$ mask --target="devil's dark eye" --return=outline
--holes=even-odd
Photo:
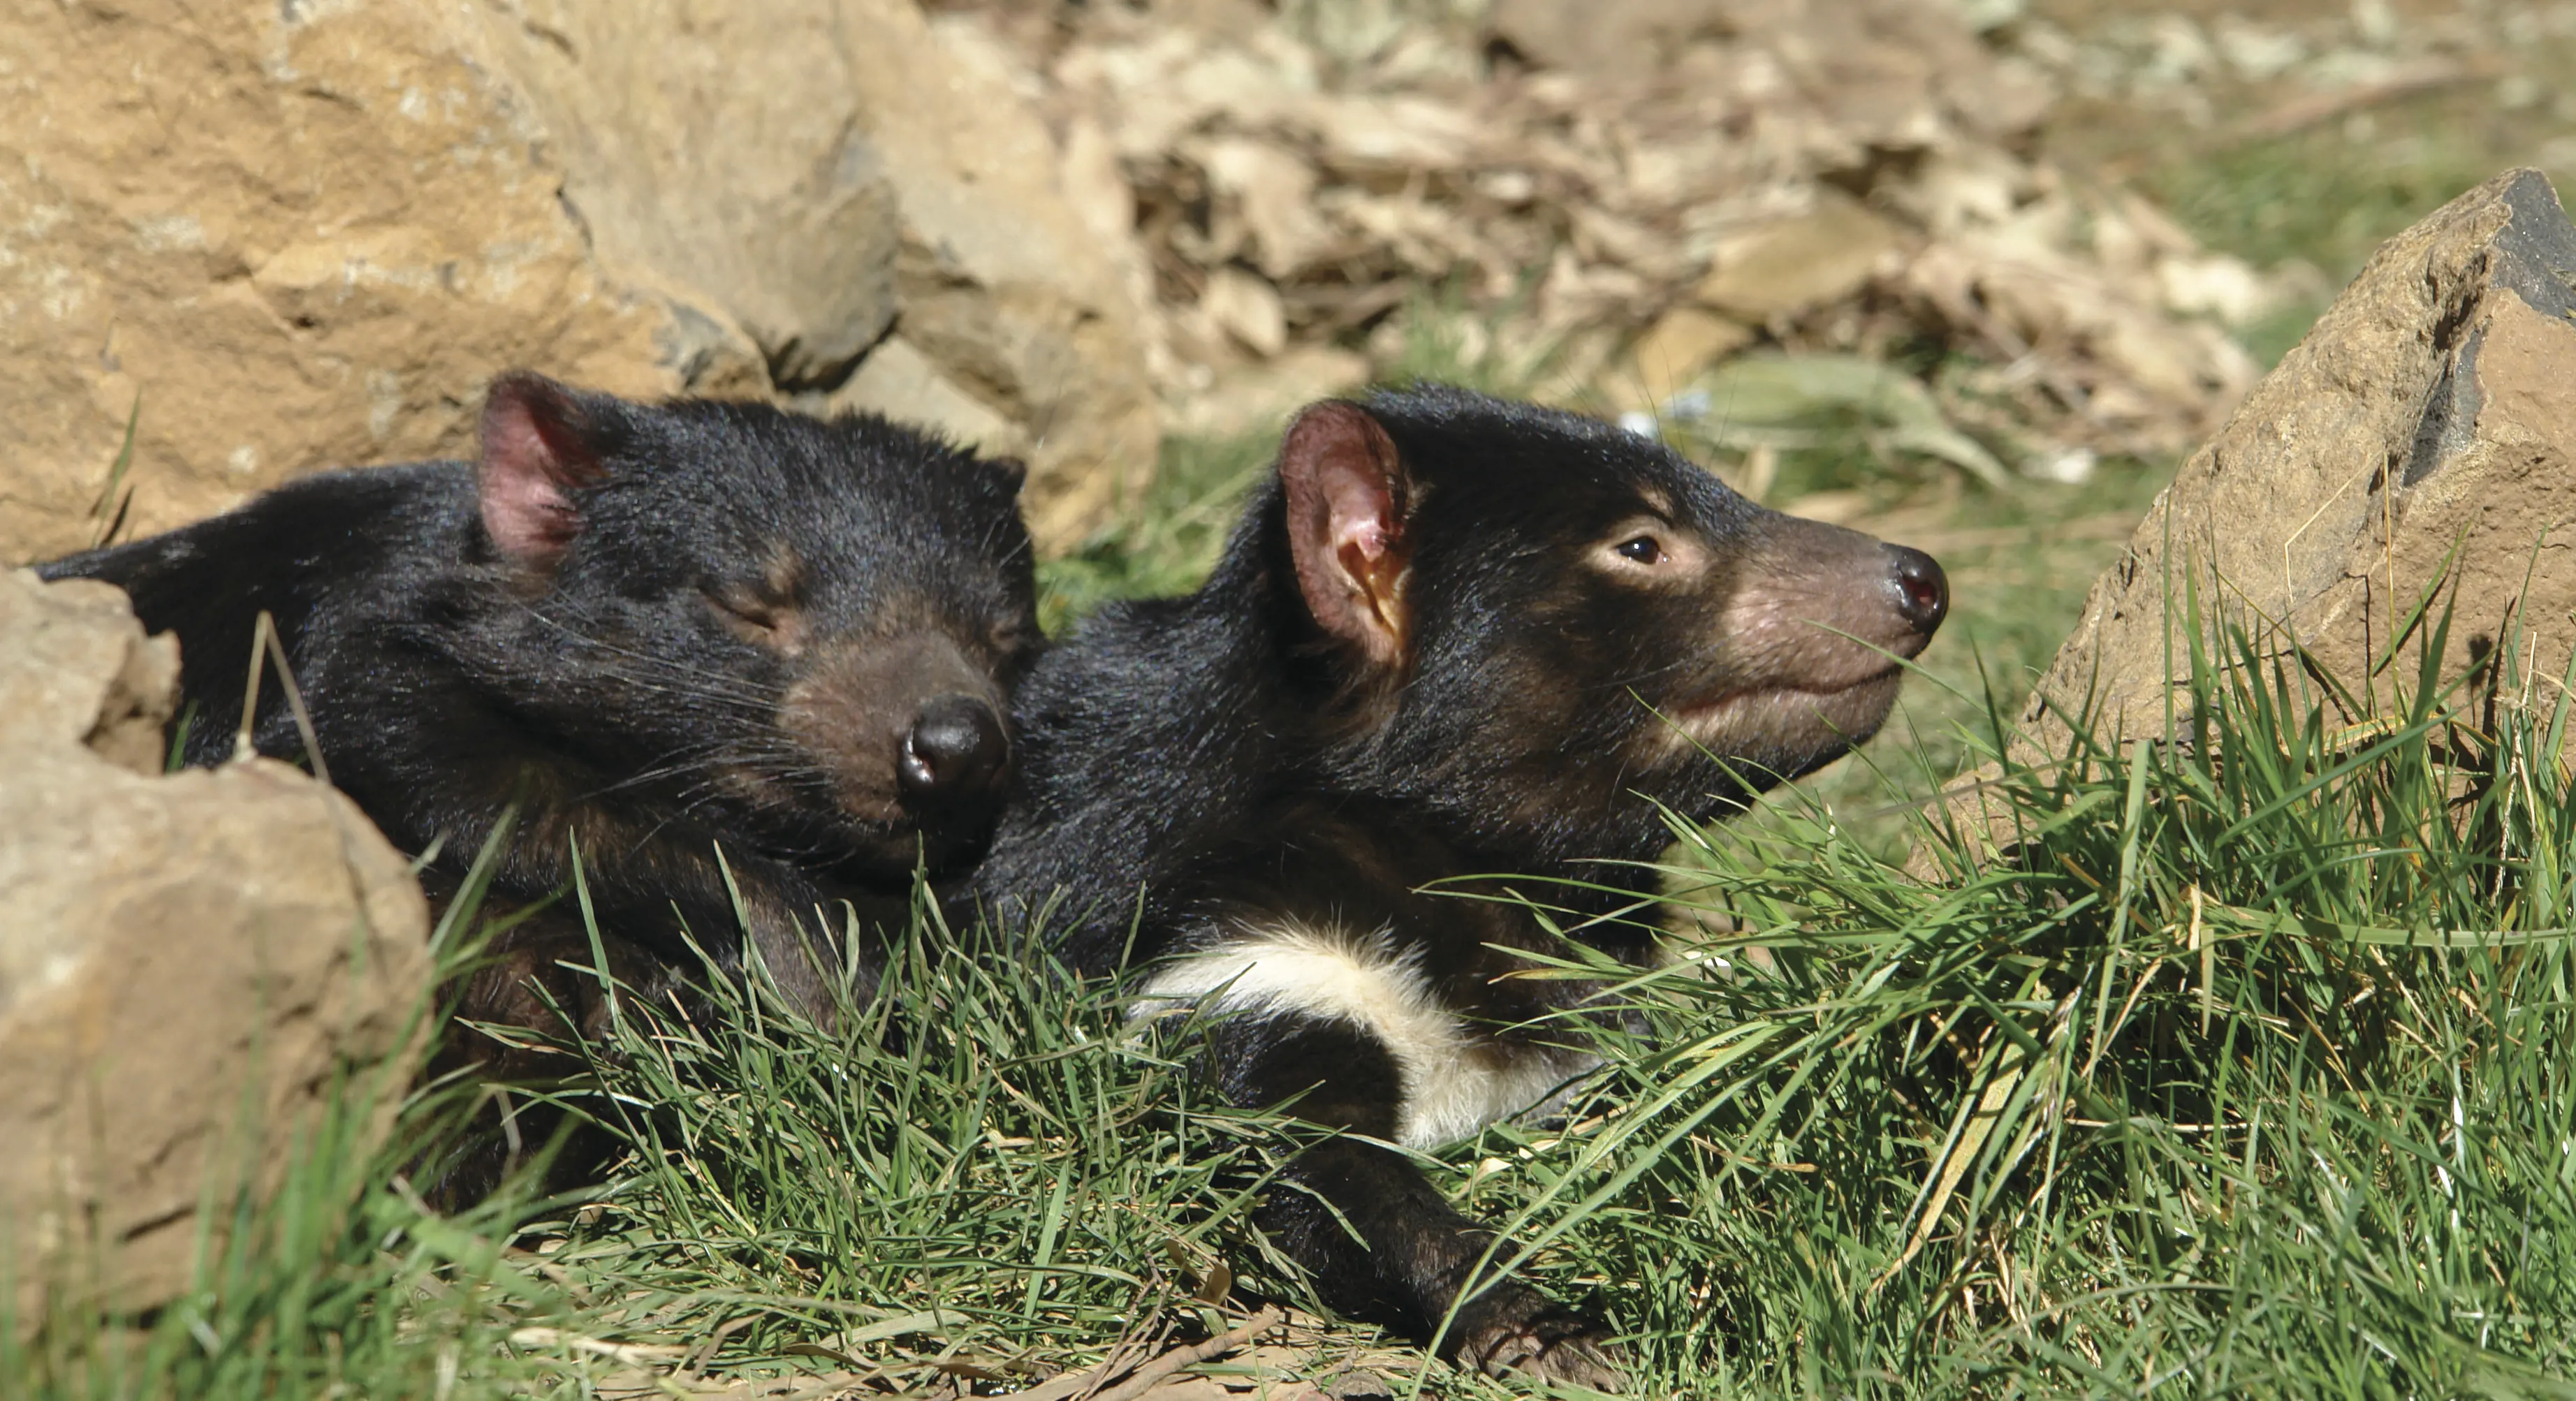
[[[1624,542],[1616,547],[1616,552],[1626,559],[1639,564],[1650,565],[1661,563],[1666,556],[1658,541],[1653,536],[1641,535]]]

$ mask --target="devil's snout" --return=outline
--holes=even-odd
[[[905,737],[897,774],[907,803],[956,805],[991,796],[1007,771],[1010,746],[1002,718],[988,702],[976,696],[953,694],[935,697],[924,704]]]

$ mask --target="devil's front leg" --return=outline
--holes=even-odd
[[[1606,1324],[1514,1280],[1493,1277],[1517,1251],[1450,1205],[1412,1161],[1396,1150],[1355,1137],[1336,1137],[1307,1148],[1289,1166],[1260,1218],[1264,1229],[1314,1278],[1325,1301],[1348,1313],[1391,1323],[1427,1338],[1448,1317],[1440,1354],[1491,1376],[1511,1372],[1608,1391],[1620,1389],[1619,1355]],[[1232,1017],[1211,1026],[1207,1051],[1226,1095],[1246,1108],[1286,1104],[1297,1117],[1323,1127],[1388,1142],[1397,1141],[1405,1091],[1396,1057],[1374,1033],[1347,1020],[1290,1013]]]

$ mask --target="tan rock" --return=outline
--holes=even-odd
[[[1015,456],[1028,452],[1028,436],[1022,428],[947,378],[938,367],[901,336],[890,336],[871,351],[856,373],[815,408],[820,412],[867,411],[887,415],[932,428],[954,441],[994,455]]]
[[[245,1184],[237,1165],[256,1164],[249,1185],[273,1185],[284,1164],[278,1152],[343,1074],[382,1068],[388,1111],[411,1074],[431,975],[425,904],[406,864],[346,799],[288,766],[266,761],[159,777],[158,725],[175,701],[176,651],[167,637],[147,642],[118,590],[87,580],[44,586],[24,572],[0,576],[0,769],[8,774],[0,824],[0,1067],[0,1246],[14,1262],[16,1318],[30,1318],[40,1284],[57,1265],[84,1282],[92,1266],[115,1302],[133,1308],[165,1301],[187,1286],[204,1193]]]
[[[89,543],[85,516],[139,395],[133,527],[147,533],[205,515],[296,472],[327,464],[439,456],[467,442],[481,383],[498,369],[524,362],[623,393],[677,388],[656,340],[680,341],[667,302],[602,277],[503,85],[428,5],[301,7],[138,2],[117,7],[20,5],[0,11],[0,419],[14,434],[0,486],[0,560],[47,555]]]
[[[1146,375],[1137,304],[1119,254],[1090,230],[1062,193],[1058,153],[1044,123],[1020,95],[1005,55],[969,24],[927,27],[908,0],[841,0],[874,143],[903,198],[904,242],[898,262],[901,332],[948,377],[1028,433],[1030,478],[1021,501],[1041,548],[1067,548],[1154,471],[1159,413]]]
[[[31,576],[13,571],[0,578],[0,628],[9,640],[0,662],[0,745],[70,752],[85,746],[111,765],[150,777],[163,772],[161,728],[174,713],[179,661],[175,636],[145,639],[120,590],[90,581],[67,582],[33,594],[28,587]]]
[[[1127,269],[1094,227],[1108,201],[1095,149],[1062,152],[1016,86],[1008,57],[971,26],[930,26],[911,0],[784,0],[750,9],[716,0],[525,0],[514,23],[495,19],[492,40],[563,148],[567,194],[590,220],[603,259],[701,289],[748,331],[782,392],[832,392],[891,327],[900,327],[903,363],[868,376],[853,401],[1027,456],[1033,473],[1024,500],[1042,542],[1068,541],[1153,464],[1156,420]],[[918,382],[925,398],[901,399],[889,387]]]
[[[2061,743],[2065,728],[2041,704],[2099,713],[2106,732],[2162,728],[2171,657],[2188,643],[2166,611],[2167,591],[2196,575],[2208,608],[2256,631],[2269,648],[2292,638],[2358,696],[2415,679],[2412,652],[2399,648],[2400,664],[2373,674],[2393,628],[2447,569],[2454,616],[2445,670],[2452,675],[2519,624],[2524,676],[2559,677],[2576,642],[2576,300],[2562,270],[2576,267],[2576,234],[2540,173],[2512,171],[2461,197],[2386,244],[2301,343],[2251,393],[2233,419],[2189,461],[2088,597],[2081,624],[2043,676],[2023,720],[2042,749]]]
[[[855,109],[863,104],[849,30],[879,18],[867,8],[814,0],[745,7],[714,0],[521,0],[493,17],[491,43],[529,102],[564,171],[563,195],[587,225],[595,252],[607,266],[676,274],[725,309],[765,353],[773,382],[790,391],[836,384],[890,326],[897,312],[894,266],[902,230],[893,178]]]
[[[0,485],[0,559],[43,557],[89,543],[88,514],[139,394],[132,529],[144,534],[213,512],[292,475],[324,466],[452,455],[466,449],[484,382],[518,364],[622,394],[829,392],[896,321],[941,379],[1026,435],[1034,474],[1027,499],[1045,538],[1063,540],[1153,459],[1155,412],[1137,347],[1135,287],[1063,195],[1053,138],[991,54],[933,31],[908,0],[799,0],[750,12],[704,0],[235,5],[142,0],[119,6],[19,6],[0,12],[0,418],[15,434]]]

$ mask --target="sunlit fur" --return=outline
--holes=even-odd
[[[1191,596],[1110,606],[1044,660],[1022,690],[1022,777],[976,888],[1006,920],[1054,910],[1059,951],[1086,973],[1141,965],[1146,1006],[1206,1012],[1204,1064],[1224,1094],[1350,1132],[1300,1154],[1266,1208],[1266,1225],[1337,1306],[1424,1331],[1446,1317],[1445,1345],[1464,1361],[1600,1388],[1617,1380],[1607,1324],[1512,1282],[1460,1295],[1491,1235],[1445,1202],[1409,1160],[1364,1138],[1431,1148],[1540,1101],[1583,1067],[1596,981],[1531,976],[1590,948],[1612,968],[1650,963],[1656,932],[1626,913],[1649,904],[1670,819],[1711,820],[1868,737],[1893,702],[1900,659],[1921,649],[1939,613],[1907,612],[1897,553],[1864,535],[1762,509],[1663,447],[1597,421],[1447,389],[1316,406],[1298,419],[1205,586]],[[1557,907],[1544,921],[1514,896]]]
[[[516,555],[488,530],[475,463],[438,462],[312,475],[184,530],[48,564],[45,574],[99,576],[126,587],[146,625],[181,637],[189,764],[217,764],[232,752],[255,615],[272,614],[333,777],[404,850],[440,853],[432,876],[458,877],[507,811],[518,819],[496,877],[500,899],[536,900],[567,884],[569,842],[578,839],[603,919],[691,968],[681,923],[724,962],[737,952],[736,890],[758,918],[822,925],[842,897],[873,894],[900,913],[916,865],[953,866],[977,855],[994,811],[912,812],[891,799],[902,732],[928,695],[959,689],[1002,705],[1036,647],[1030,544],[1015,507],[1020,472],[869,415],[822,421],[759,405],[689,400],[647,406],[518,375],[495,386],[521,427],[492,452],[549,444],[582,459],[564,530],[522,532]],[[306,747],[275,683],[264,685],[252,735],[261,752],[292,758]]]

